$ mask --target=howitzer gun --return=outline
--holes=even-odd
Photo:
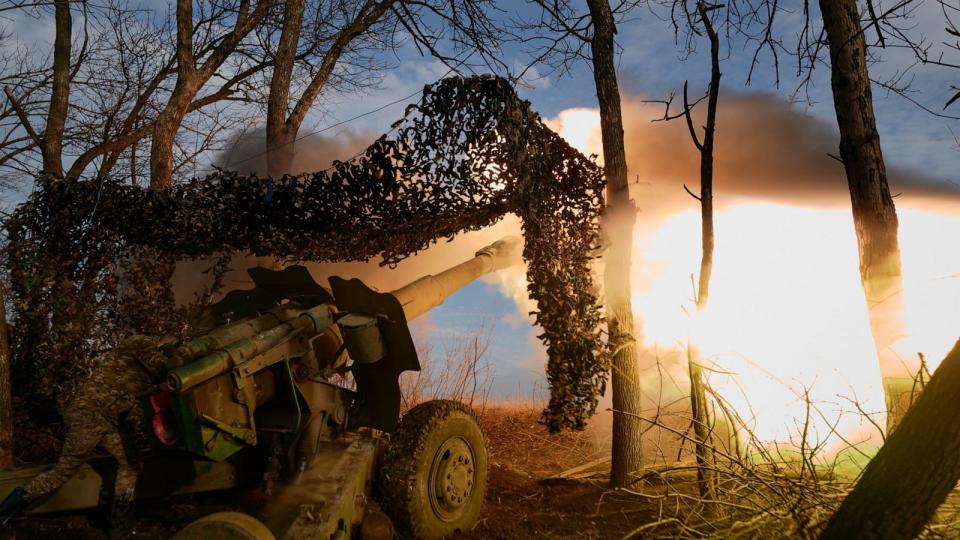
[[[430,310],[469,282],[520,260],[519,238],[505,238],[477,252],[472,259],[388,293],[377,292],[356,279],[329,278],[330,290],[317,284],[304,266],[276,270],[249,268],[255,288],[233,291],[203,312],[196,325],[207,328],[189,342],[163,347],[173,367],[161,385],[144,400],[147,425],[154,445],[137,480],[137,499],[254,485],[263,486],[270,497],[251,515],[232,511],[212,514],[187,525],[173,538],[299,539],[303,538],[342,539],[354,537],[363,526],[365,538],[392,538],[391,520],[367,503],[373,494],[396,525],[414,538],[439,539],[472,527],[478,518],[486,491],[487,461],[484,437],[472,411],[463,404],[442,400],[419,404],[400,418],[399,374],[421,368],[407,323]],[[50,497],[32,506],[30,514],[99,506],[103,479],[111,477],[111,462],[97,458]],[[42,466],[0,473],[0,497],[44,470]]]
[[[348,537],[363,516],[355,501],[366,493],[377,468],[382,442],[368,433],[398,431],[401,398],[398,377],[403,371],[421,369],[408,324],[480,276],[519,262],[519,238],[510,237],[479,250],[472,259],[388,293],[376,292],[357,279],[330,278],[330,292],[315,284],[303,266],[280,270],[250,269],[256,288],[232,292],[210,309],[209,319],[222,324],[204,335],[167,352],[184,365],[169,372],[164,385],[148,401],[151,428],[158,445],[180,449],[216,462],[238,462],[252,452],[265,462],[262,477],[281,488],[259,515],[274,534],[292,538]],[[471,411],[465,405],[441,401],[419,405],[399,427],[398,442],[387,450],[381,472],[380,490],[385,508],[398,524],[416,537],[440,538],[470,526],[477,519],[485,491],[487,463],[483,437]],[[214,524],[202,521],[182,531],[183,538],[206,536]],[[314,516],[323,516],[322,523],[303,517],[304,503],[315,502]],[[356,388],[346,388],[332,381],[352,375]],[[410,486],[418,486],[422,501],[407,497]]]
[[[298,266],[275,272],[257,267],[250,272],[258,289],[232,293],[211,309],[214,319],[242,316],[241,320],[224,325],[167,353],[185,364],[169,373],[161,391],[150,398],[153,433],[161,444],[178,447],[214,460],[223,460],[246,446],[257,444],[261,433],[300,435],[313,423],[311,437],[323,437],[329,429],[367,427],[393,432],[399,419],[400,396],[397,378],[402,371],[421,369],[407,322],[438,306],[451,294],[481,276],[519,261],[519,239],[511,236],[478,251],[474,258],[435,275],[428,275],[387,294],[374,291],[357,279],[330,278],[331,295],[313,282],[305,268]],[[350,373],[356,381],[356,390],[347,390],[330,383],[329,377]],[[302,450],[309,454],[309,442]],[[303,305],[321,299],[316,305]]]

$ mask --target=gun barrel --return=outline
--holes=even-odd
[[[409,321],[443,303],[449,296],[476,279],[485,274],[511,266],[520,260],[520,237],[508,236],[478,251],[473,258],[435,275],[427,275],[391,293],[403,306],[405,318]]]

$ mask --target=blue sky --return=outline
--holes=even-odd
[[[709,78],[708,47],[701,39],[693,55],[685,55],[676,44],[673,32],[662,9],[637,8],[618,28],[617,41],[621,53],[618,59],[618,75],[622,93],[653,99],[663,98],[689,79],[691,96],[702,93]],[[902,97],[875,86],[874,100],[882,143],[889,162],[904,167],[919,167],[937,176],[948,177],[957,169],[958,156],[943,152],[956,145],[947,126],[958,132],[956,120],[939,119],[925,113]],[[746,83],[755,45],[735,38],[732,43],[722,45],[724,51],[721,63],[723,93],[754,91],[773,93],[816,118],[834,122],[828,66],[821,62],[814,71],[811,84],[798,94],[797,60],[784,51],[780,52],[780,84],[777,88],[770,51],[761,52],[749,88]],[[352,96],[333,96],[340,106],[334,107],[327,120],[343,119],[409,94],[449,71],[437,61],[419,56],[414,47],[398,50],[398,68],[387,73],[382,87],[359,102]],[[521,88],[520,92],[544,116],[551,117],[568,108],[597,106],[590,66],[580,61],[569,74],[554,74],[538,79],[530,78],[531,88]],[[914,98],[938,110],[952,94],[949,86],[958,84],[960,71],[933,67],[912,68]],[[933,2],[921,2],[914,14],[909,35],[917,37],[923,36],[935,44],[949,40],[939,10]],[[879,57],[871,67],[871,76],[882,81],[913,63],[912,55],[902,49],[874,50]],[[381,132],[403,109],[398,105],[353,123],[352,127]],[[801,13],[779,13],[777,20],[785,47],[793,48],[799,28]],[[504,50],[506,64],[519,67],[527,64],[527,55],[514,46]],[[953,115],[960,116],[958,110],[955,105]],[[817,12],[812,14],[816,25]]]
[[[532,328],[527,321],[517,316],[517,309],[512,299],[506,297],[496,285],[483,281],[477,281],[467,286],[429,314],[429,331],[424,333],[423,326],[414,324],[413,334],[428,335],[433,347],[454,349],[479,331],[489,336],[490,344],[484,359],[492,366],[494,394],[501,399],[526,399],[534,397],[543,397],[539,393],[545,385],[542,369],[545,354],[535,341],[536,328]]]

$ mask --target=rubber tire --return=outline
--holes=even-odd
[[[171,540],[275,540],[275,536],[264,524],[252,516],[238,512],[220,512],[206,516],[195,521],[171,537]]]
[[[459,402],[448,400],[437,400],[423,403],[413,408],[406,414],[393,434],[378,475],[378,487],[382,506],[399,530],[421,540],[437,540],[448,537],[458,532],[471,530],[481,514],[486,494],[488,475],[488,459],[485,436],[471,408]],[[472,491],[464,504],[465,510],[454,521],[444,521],[436,513],[430,503],[427,486],[434,457],[444,442],[455,437],[462,437],[469,445],[474,457],[474,482]]]

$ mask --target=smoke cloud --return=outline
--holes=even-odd
[[[328,168],[336,160],[347,160],[361,152],[375,140],[378,134],[367,132],[354,132],[343,130],[331,136],[312,135],[295,142],[295,153],[290,168],[284,173],[293,175],[314,172]],[[243,174],[256,174],[262,176],[267,175],[266,146],[266,133],[262,127],[236,134],[221,154],[214,159],[214,164],[221,168],[238,171]]]
[[[759,93],[732,93],[725,91],[721,96],[718,109],[714,191],[718,205],[745,197],[790,204],[825,208],[849,207],[849,197],[842,163],[831,157],[838,154],[839,135],[835,125],[805,114],[775,96]],[[628,167],[632,179],[637,181],[634,192],[641,209],[657,214],[674,212],[676,204],[697,203],[681,189],[684,183],[696,194],[699,184],[699,154],[693,145],[685,122],[681,119],[665,122],[652,122],[664,112],[660,105],[643,103],[640,97],[630,96],[624,102],[625,137]],[[906,170],[887,163],[891,191],[898,195],[896,204],[927,207],[960,201],[960,187],[929,176],[920,171]],[[694,113],[694,125],[701,137],[705,106]],[[645,203],[648,194],[662,204]]]

